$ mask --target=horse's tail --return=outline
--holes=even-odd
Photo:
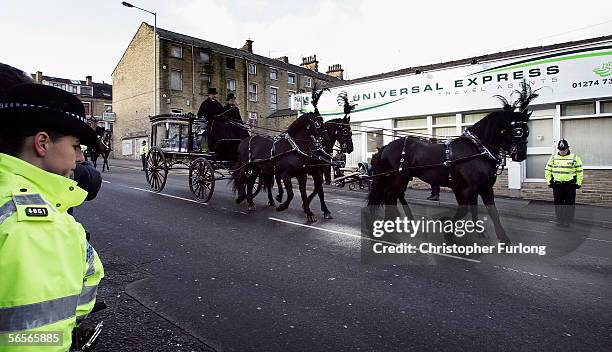
[[[368,198],[368,206],[373,205],[383,205],[385,200],[386,180],[385,176],[375,176],[391,171],[391,165],[382,158],[382,154],[385,147],[384,145],[379,151],[372,156],[371,163],[373,179],[369,189]]]
[[[230,183],[232,184],[232,189],[235,194],[239,194],[246,184],[247,179],[246,172],[249,166],[248,164],[249,162],[248,160],[244,160],[242,151],[245,140],[243,140],[240,144],[238,148],[238,157],[233,167],[232,176]]]

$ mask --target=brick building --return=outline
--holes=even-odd
[[[286,56],[275,59],[253,54],[253,41],[248,39],[241,49],[234,48],[162,29],[157,27],[157,114],[196,112],[205,98],[209,87],[215,87],[219,93],[219,100],[224,104],[227,93],[235,93],[243,120],[264,127],[277,127],[280,122],[266,118],[276,111],[289,108],[293,95],[310,90],[315,81],[336,81],[342,78],[342,68],[336,64],[327,74],[319,73],[316,56],[303,58],[301,65],[290,64]],[[150,132],[149,115],[153,115],[153,27],[143,22],[112,73],[113,84],[114,109],[117,114],[114,138],[116,157],[138,158],[136,150],[142,140],[147,139]]]
[[[38,71],[30,76],[38,83],[53,86],[62,89],[71,93],[78,97],[84,105],[87,117],[91,119],[92,126],[99,125],[111,130],[113,129],[114,117],[112,102],[112,85],[103,82],[101,83],[93,82],[92,76],[86,76],[85,80],[78,80],[46,76],[40,71]]]
[[[568,140],[572,151],[581,156],[585,171],[583,188],[577,192],[577,202],[612,206],[612,90],[612,54],[609,49],[612,42],[612,35],[544,46],[527,48],[404,69],[350,80],[331,82],[331,93],[322,96],[318,109],[326,119],[342,116],[342,112],[334,97],[344,91],[357,106],[351,117],[355,151],[347,156],[347,165],[353,166],[362,161],[369,161],[376,150],[404,133],[434,135],[441,139],[458,135],[490,112],[501,107],[494,95],[502,95],[512,100],[512,93],[524,79],[535,89],[541,88],[540,95],[531,105],[532,115],[529,122],[530,132],[528,142],[527,159],[519,163],[508,160],[506,169],[496,183],[496,194],[532,199],[552,200],[552,194],[544,179],[544,167],[550,155],[556,151],[556,143],[562,138]],[[312,110],[306,95],[297,95],[295,107],[304,112]],[[411,183],[413,187],[430,188],[427,184],[418,181]]]

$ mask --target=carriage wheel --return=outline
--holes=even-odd
[[[196,198],[205,202],[209,201],[214,191],[215,181],[214,169],[207,159],[201,157],[194,160],[191,164],[189,170],[189,185],[191,191]]]
[[[168,170],[168,166],[163,151],[157,147],[153,147],[147,155],[147,159],[146,164],[145,173],[147,181],[151,187],[155,192],[159,192],[163,190],[167,179]]]

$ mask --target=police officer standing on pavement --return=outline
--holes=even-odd
[[[142,164],[142,171],[145,171],[146,167],[146,162],[147,154],[149,150],[146,140],[143,140],[141,145],[139,155],[140,153]]]
[[[558,143],[558,153],[552,155],[549,159],[545,168],[545,177],[549,187],[553,189],[554,200],[556,217],[559,225],[564,226],[569,226],[569,223],[573,221],[574,215],[574,209],[576,193],[576,189],[581,188],[583,180],[583,166],[580,157],[570,151],[568,142],[562,138]]]
[[[83,157],[79,144],[93,145],[96,141],[95,131],[86,123],[84,107],[76,97],[60,89],[40,84],[21,84],[9,89],[0,99],[0,220],[0,334],[13,333],[25,334],[37,340],[36,334],[55,332],[61,335],[57,345],[36,346],[36,351],[66,351],[71,347],[73,327],[90,313],[95,303],[98,284],[104,275],[102,264],[95,250],[87,241],[84,229],[67,211],[83,202],[88,194],[68,177]],[[2,345],[2,352],[25,350],[23,345]]]

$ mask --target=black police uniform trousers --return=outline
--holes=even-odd
[[[142,167],[142,171],[144,171],[146,168],[146,154],[141,154]]]
[[[553,182],[553,192],[555,207],[556,219],[562,224],[568,224],[574,219],[576,188],[576,184],[572,182]]]

